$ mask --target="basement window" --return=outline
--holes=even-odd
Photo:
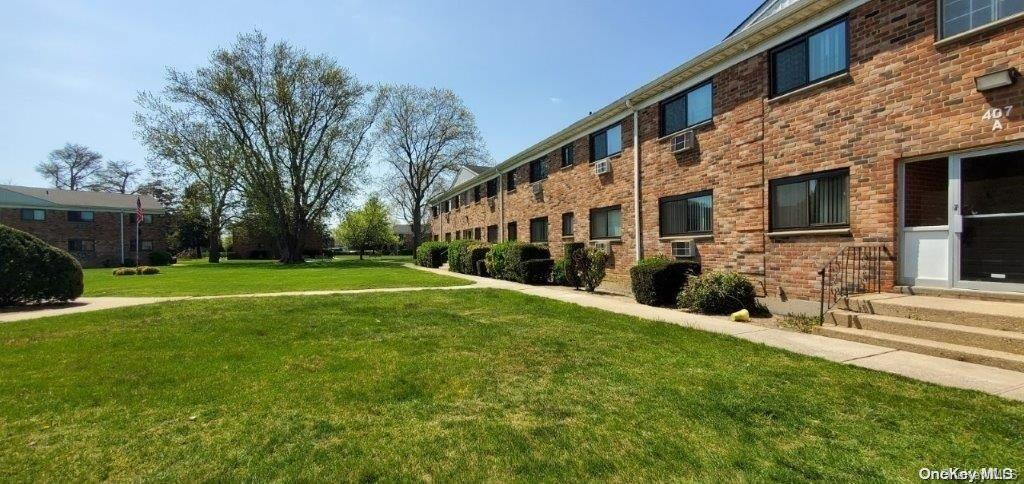
[[[781,95],[847,72],[849,64],[848,39],[848,24],[846,19],[842,18],[810,32],[771,51],[771,89],[773,97]]]
[[[941,0],[941,34],[942,38],[952,37],[981,27],[1018,14],[1024,13],[1024,0]]]

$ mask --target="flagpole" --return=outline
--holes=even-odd
[[[140,266],[139,253],[141,243],[140,242],[140,223],[137,217],[136,222],[136,252],[135,265],[136,267]]]

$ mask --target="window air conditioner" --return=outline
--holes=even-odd
[[[611,163],[609,159],[603,159],[595,162],[593,167],[595,174],[600,175],[610,173],[611,169]]]
[[[675,154],[686,152],[692,150],[695,146],[695,135],[693,131],[687,131],[672,138],[672,152]]]

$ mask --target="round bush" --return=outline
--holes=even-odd
[[[154,251],[149,254],[149,261],[152,266],[166,266],[172,264],[172,257],[169,253],[161,251]]]
[[[448,245],[448,262],[450,271],[468,274],[472,274],[474,271],[470,264],[470,247],[476,243],[473,241],[464,239],[452,241]]]
[[[84,289],[83,274],[80,263],[69,254],[48,244],[37,237],[0,224],[0,306],[8,306],[44,302],[66,302],[80,297]]]
[[[664,306],[676,304],[678,296],[685,284],[688,275],[699,273],[699,265],[693,262],[671,260],[662,256],[642,259],[630,271],[632,291],[637,302],[647,305],[656,306]]]
[[[752,312],[758,311],[760,307],[756,300],[756,292],[752,283],[739,273],[717,271],[702,275],[691,280],[680,294],[678,300],[679,306],[698,312],[706,314],[729,314],[746,308]]]
[[[421,244],[416,251],[416,263],[422,267],[437,268],[446,263],[448,246],[446,243],[438,241],[432,241]]]

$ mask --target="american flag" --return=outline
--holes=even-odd
[[[141,224],[144,220],[144,216],[142,207],[141,198],[137,196],[137,200],[136,207],[137,205],[136,217],[136,221],[137,225]]]

